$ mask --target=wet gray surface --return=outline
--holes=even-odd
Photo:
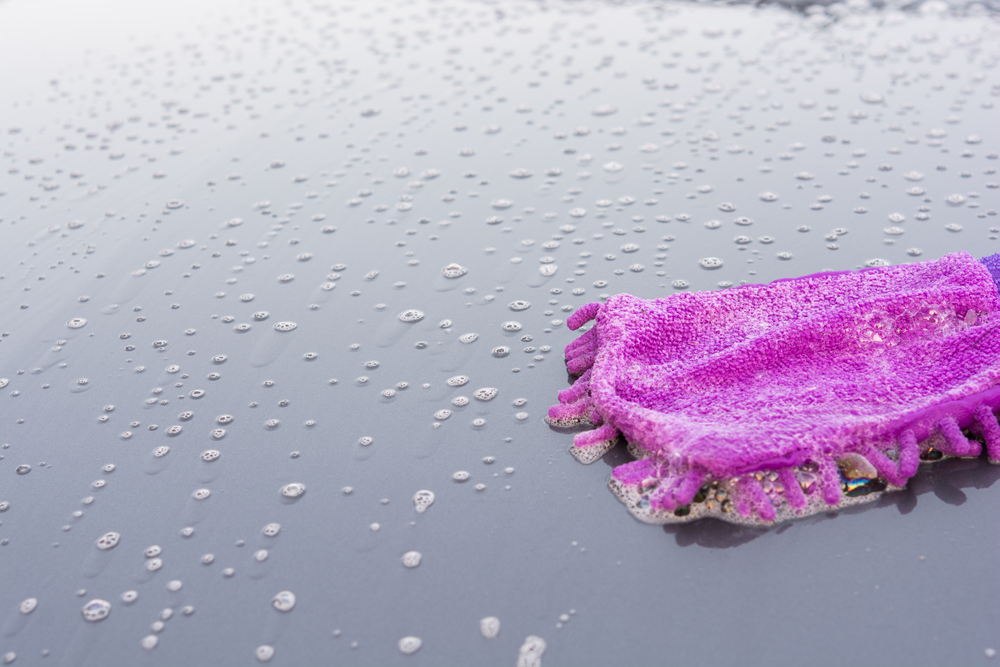
[[[188,2],[154,4],[8,0],[0,4],[1,41],[0,304],[0,503],[0,653],[20,665],[255,664],[258,646],[273,646],[272,664],[514,665],[527,635],[545,639],[544,665],[675,664],[839,664],[860,659],[893,665],[987,665],[1000,640],[1000,583],[994,569],[1000,538],[1000,468],[978,461],[950,461],[921,472],[908,489],[867,507],[755,531],[710,521],[667,529],[635,522],[605,487],[611,467],[628,459],[622,447],[587,467],[565,452],[572,439],[541,420],[568,380],[560,351],[573,338],[563,321],[579,305],[622,291],[648,297],[835,269],[923,260],[963,249],[979,256],[997,251],[998,23],[978,5],[956,10],[930,3],[902,12],[856,4],[804,10],[656,3],[402,2],[398,3]],[[106,619],[87,623],[79,610],[94,598],[112,603]],[[418,514],[411,497],[422,488],[435,492],[434,505]],[[295,593],[295,609],[281,613],[270,602],[281,590]],[[483,638],[479,621],[499,617],[499,637]],[[121,533],[117,546],[101,551],[94,543],[109,530]],[[401,654],[400,638],[420,637],[417,653]],[[298,499],[279,493],[290,482],[306,485]],[[468,272],[450,280],[441,271],[453,262]],[[473,398],[483,386],[499,389],[490,402]],[[400,561],[412,549],[423,555],[415,569]],[[396,316],[413,308],[425,315],[406,324]],[[17,609],[29,597],[39,602],[28,615]]]

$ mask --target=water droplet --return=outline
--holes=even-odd
[[[406,323],[418,322],[424,318],[424,314],[421,310],[411,309],[402,312],[398,315],[398,319]]]
[[[291,591],[281,591],[274,596],[271,602],[273,607],[279,611],[283,612],[287,612],[293,609],[296,603],[296,597]]]
[[[456,263],[451,263],[444,267],[442,271],[445,278],[454,279],[462,276],[466,274],[468,270],[464,267]]]
[[[306,489],[305,485],[301,483],[291,483],[282,487],[280,490],[281,495],[288,498],[297,498],[303,495]]]
[[[525,640],[519,649],[518,658],[516,663],[517,667],[541,667],[542,662],[542,658],[547,646],[545,641],[540,636],[530,635]]]
[[[81,611],[84,620],[91,622],[101,621],[108,616],[111,610],[111,603],[100,599],[93,599],[84,606]]]
[[[489,616],[480,620],[480,631],[483,637],[489,639],[494,639],[498,636],[500,629],[500,620],[494,616]]]
[[[435,494],[429,490],[420,490],[414,494],[413,501],[415,508],[418,513],[422,513],[426,511],[426,509],[432,505],[435,499]]]
[[[491,400],[497,396],[499,390],[497,388],[487,387],[476,390],[474,393],[475,398],[482,401],[487,401]]]
[[[420,649],[422,645],[422,641],[419,637],[411,636],[400,638],[398,645],[400,652],[405,655],[409,655],[414,653]]]

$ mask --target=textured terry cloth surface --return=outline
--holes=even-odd
[[[615,295],[604,304],[587,304],[569,319],[573,330],[593,318],[595,326],[566,348],[569,370],[582,376],[549,412],[553,421],[588,419],[601,428],[575,436],[576,447],[592,446],[621,434],[652,458],[616,468],[615,478],[638,483],[636,476],[670,479],[669,490],[658,495],[663,508],[685,503],[704,479],[740,476],[755,471],[788,469],[812,461],[826,482],[823,493],[830,503],[841,497],[835,462],[849,451],[864,454],[892,483],[902,483],[916,471],[914,444],[930,437],[943,452],[969,456],[979,451],[979,443],[966,441],[960,428],[983,430],[991,459],[1000,458],[1000,434],[992,413],[1000,404],[1000,255],[978,261],[964,252],[922,263],[816,275],[716,292],[680,293],[650,301],[625,294]]]
[[[980,260],[987,268],[999,292],[1000,290],[1000,254],[994,254],[989,256],[985,257]]]

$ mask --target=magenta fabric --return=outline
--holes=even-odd
[[[575,435],[575,448],[597,447],[621,434],[646,457],[613,470],[618,481],[649,488],[653,507],[668,509],[687,504],[706,480],[742,477],[740,512],[774,516],[770,500],[761,494],[753,473],[775,470],[788,489],[782,502],[805,503],[794,477],[804,464],[817,473],[819,491],[831,506],[841,499],[841,481],[836,462],[848,453],[861,453],[889,483],[901,486],[916,472],[920,449],[932,446],[950,456],[978,455],[982,445],[962,434],[968,428],[985,442],[991,460],[1000,460],[1000,427],[994,414],[1000,403],[1000,255],[978,261],[964,252],[928,262],[825,274],[713,292],[681,293],[650,301],[622,293],[582,307],[568,320],[572,330],[594,319],[594,326],[566,348],[567,369],[581,377],[559,396],[560,404],[550,409],[550,422],[568,424],[588,421],[598,428]]]

